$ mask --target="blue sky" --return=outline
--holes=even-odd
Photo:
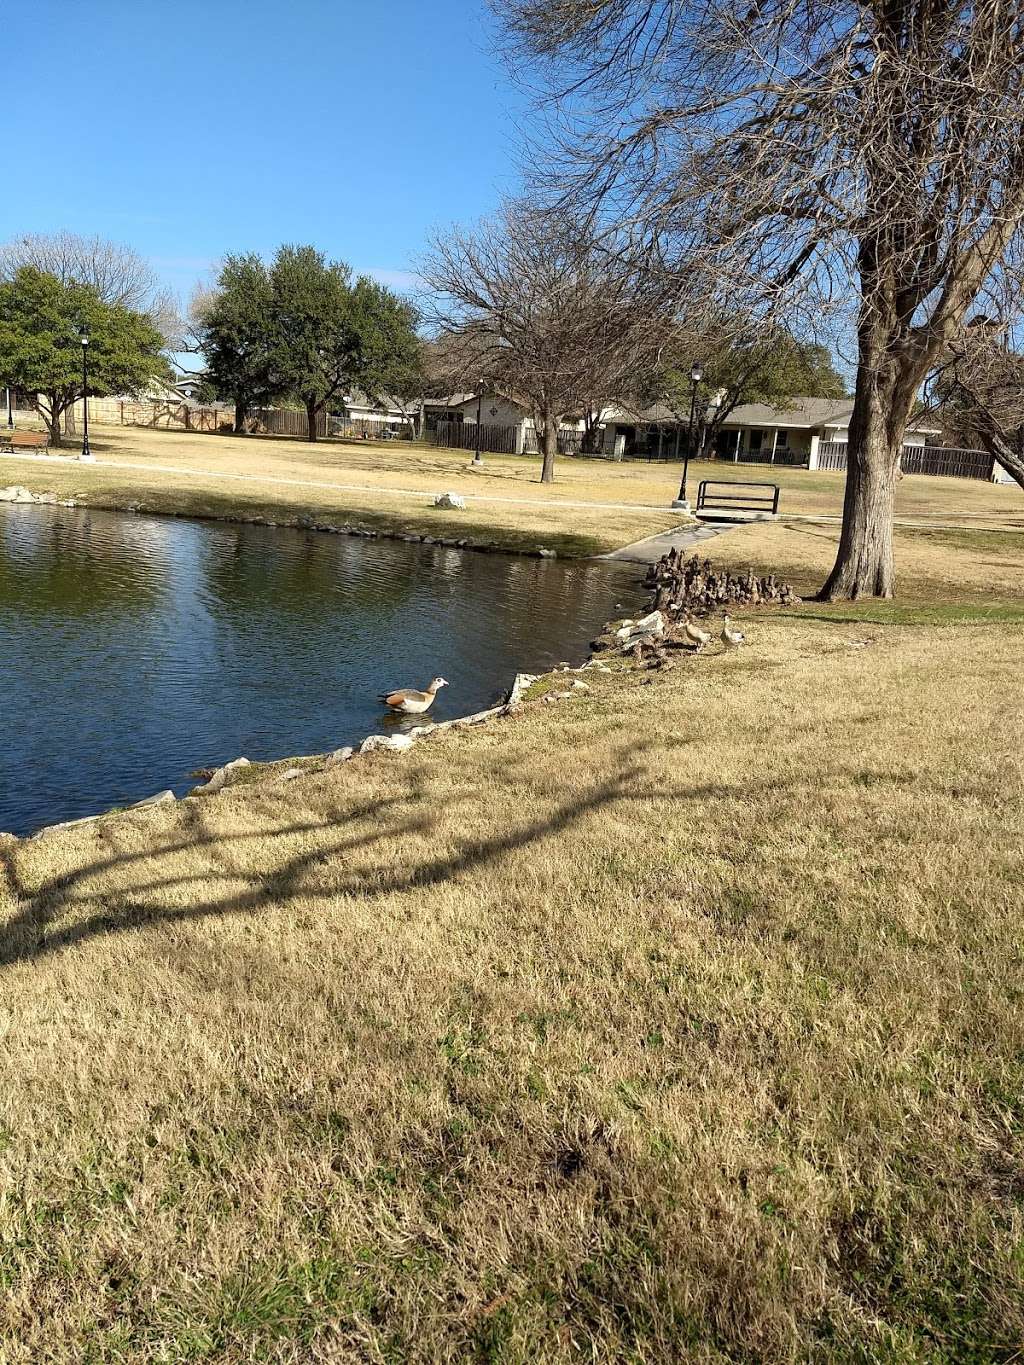
[[[475,219],[492,209],[503,191],[516,189],[515,122],[525,106],[494,53],[493,21],[478,0],[286,0],[175,0],[37,0],[31,5],[7,0],[0,11],[4,45],[5,161],[11,189],[0,212],[0,241],[24,232],[73,231],[128,242],[146,256],[184,300],[224,252],[247,250],[268,254],[282,242],[308,242],[400,288],[433,226]]]

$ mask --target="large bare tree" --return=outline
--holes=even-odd
[[[21,267],[32,267],[54,276],[64,285],[86,285],[105,304],[143,314],[161,333],[168,345],[178,344],[182,328],[178,307],[171,291],[162,287],[154,269],[133,247],[94,236],[85,236],[65,231],[50,234],[23,234],[0,246],[0,279],[11,280]]]
[[[523,203],[509,202],[496,218],[471,231],[457,229],[437,235],[419,272],[430,295],[425,311],[450,360],[467,383],[492,382],[530,406],[543,453],[541,482],[553,482],[559,425],[569,416],[581,413],[590,405],[628,397],[638,376],[649,374],[664,309],[664,285],[659,275],[618,242],[613,250],[597,244],[592,235],[568,217],[542,213]]]
[[[963,324],[967,311],[1019,236],[1024,215],[1024,6],[1020,0],[616,0],[493,0],[526,67],[545,82],[553,114],[545,131],[560,185],[612,220],[644,228],[691,267],[698,261],[721,296],[747,303],[815,298],[824,307],[848,299],[856,314],[857,369],[842,536],[835,566],[821,593],[825,599],[894,593],[892,514],[904,430],[925,376]]]

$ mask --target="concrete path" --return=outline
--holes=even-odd
[[[706,525],[687,526],[671,529],[623,547],[599,558],[645,564],[653,564],[671,549],[689,549],[719,535],[732,528],[732,524]]]

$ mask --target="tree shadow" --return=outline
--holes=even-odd
[[[28,961],[86,942],[97,935],[124,932],[148,923],[174,924],[233,914],[249,914],[288,903],[293,897],[328,902],[340,897],[373,900],[429,887],[474,872],[506,854],[514,854],[547,837],[564,834],[588,814],[621,800],[655,801],[671,795],[648,784],[642,755],[651,745],[633,744],[616,753],[614,774],[542,815],[488,836],[459,839],[454,850],[435,857],[417,855],[408,843],[410,837],[428,835],[441,822],[438,812],[417,813],[415,806],[429,798],[413,774],[405,793],[338,813],[345,829],[333,818],[260,828],[238,833],[220,833],[211,828],[201,802],[182,807],[181,820],[167,843],[139,851],[117,851],[32,887],[18,868],[16,850],[0,848],[0,887],[5,878],[18,910],[0,930],[0,967]],[[115,886],[93,885],[108,873],[156,862],[160,872]],[[347,865],[352,854],[383,844],[393,845],[395,855],[358,870]],[[274,845],[298,835],[317,836],[313,846],[275,863]],[[186,907],[166,903],[176,888],[200,882],[211,892]],[[177,857],[208,848],[216,865],[182,872],[175,864]],[[245,857],[247,844],[260,844],[257,857],[266,870],[231,866],[233,850]],[[446,797],[446,807],[480,798],[474,793]],[[217,883],[235,883],[235,889],[218,894]],[[352,826],[372,820],[373,827],[352,833]],[[499,764],[492,775],[499,780],[508,770]],[[239,880],[254,883],[243,891],[236,890]],[[480,772],[481,787],[491,775]]]
[[[4,878],[19,907],[0,932],[0,967],[35,960],[105,934],[121,933],[146,924],[176,924],[285,906],[292,898],[329,903],[339,897],[368,901],[424,889],[474,873],[506,855],[519,853],[549,836],[564,836],[588,815],[622,801],[674,804],[761,797],[767,806],[813,784],[812,779],[780,779],[775,774],[747,783],[702,783],[683,788],[652,784],[643,757],[653,745],[632,743],[615,751],[613,774],[541,815],[487,836],[460,839],[453,850],[437,856],[421,856],[407,841],[439,828],[440,813],[414,809],[429,797],[414,774],[405,793],[309,821],[259,828],[239,833],[221,833],[211,828],[202,803],[182,807],[181,819],[167,843],[136,852],[117,851],[31,888],[19,870],[15,850],[0,847],[0,886]],[[108,873],[155,861],[160,872],[117,887],[91,885]],[[446,807],[479,799],[479,790],[508,771],[496,764],[493,774],[481,770],[476,791],[446,797]],[[210,892],[186,907],[166,903],[176,888],[201,882]],[[351,855],[383,844],[391,845],[390,855],[361,870],[348,865]],[[181,872],[175,860],[207,847],[214,865]],[[245,844],[258,844],[257,856],[265,871],[233,865],[232,852],[246,853]],[[281,840],[308,835],[301,853],[275,861]],[[884,780],[904,784],[907,775],[885,773]],[[218,883],[233,883],[235,888],[218,893]],[[373,827],[356,832],[351,827],[370,821]],[[252,883],[239,892],[237,882]]]

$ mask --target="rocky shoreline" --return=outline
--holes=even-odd
[[[398,530],[391,531],[350,522],[335,523],[307,514],[274,519],[259,514],[215,513],[196,510],[154,509],[137,502],[126,505],[61,498],[53,491],[35,493],[20,484],[0,488],[0,502],[22,505],[46,505],[130,514],[310,531],[319,533],[412,543],[484,553],[497,553],[536,558],[557,558],[557,551],[547,547],[517,547],[470,537],[438,536]],[[452,507],[457,504],[437,501],[434,506]]]

